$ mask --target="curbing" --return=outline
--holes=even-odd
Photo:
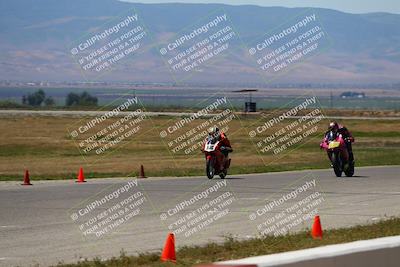
[[[236,260],[215,263],[211,265],[202,265],[197,267],[229,267],[233,266],[238,267],[268,267],[272,266],[287,267],[334,267],[338,266],[359,267],[373,267],[377,266],[394,267],[400,266],[400,236],[388,237],[358,241],[348,243],[333,245],[301,250],[248,258]]]

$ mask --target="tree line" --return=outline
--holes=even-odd
[[[41,89],[38,90],[22,97],[22,104],[36,107],[43,106],[54,106],[56,101],[50,96],[46,96],[45,92]],[[65,100],[65,106],[69,107],[72,106],[97,106],[98,102],[98,98],[89,94],[89,93],[85,91],[79,94],[71,92],[67,96]]]

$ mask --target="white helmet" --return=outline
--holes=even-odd
[[[210,135],[214,135],[214,136],[218,134],[219,132],[219,128],[216,126],[212,126],[214,127],[210,127],[208,130],[208,132]]]

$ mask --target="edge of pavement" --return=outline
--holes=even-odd
[[[131,179],[137,179],[145,181],[147,180],[151,181],[164,180],[194,179],[206,178],[204,176],[181,176],[177,177],[171,176],[162,176],[142,178],[138,178],[134,176],[127,176],[125,177],[116,177],[94,178],[85,179],[88,183],[85,184],[96,183],[111,183],[120,181],[121,182]],[[232,174],[229,176],[240,176],[244,177],[259,176],[268,176],[282,174],[299,173],[312,172],[327,171],[331,169],[329,168],[325,169],[317,169],[301,170],[297,170],[277,172],[260,173],[238,174]],[[61,180],[31,180],[34,185],[44,185],[71,184],[75,184],[75,179],[63,179]],[[0,181],[0,188],[7,186],[12,186],[16,185],[20,186],[20,185],[23,180],[23,174],[21,174],[21,180],[5,181]],[[400,165],[381,165],[377,166],[371,166],[357,167],[357,169],[374,169],[378,168],[382,169],[387,168],[400,168]]]

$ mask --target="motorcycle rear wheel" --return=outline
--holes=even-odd
[[[209,179],[213,179],[215,172],[214,165],[214,161],[211,157],[211,159],[207,159],[206,164],[206,172],[207,176]]]
[[[348,177],[352,177],[354,174],[354,162],[350,163],[350,165],[347,170],[344,171],[346,176]]]
[[[342,175],[342,171],[340,162],[339,155],[338,153],[332,153],[332,157],[331,158],[334,171],[334,172],[336,176],[337,177],[341,177]]]
[[[227,170],[225,169],[220,173],[219,174],[219,175],[221,179],[225,179],[225,178],[227,174]]]

